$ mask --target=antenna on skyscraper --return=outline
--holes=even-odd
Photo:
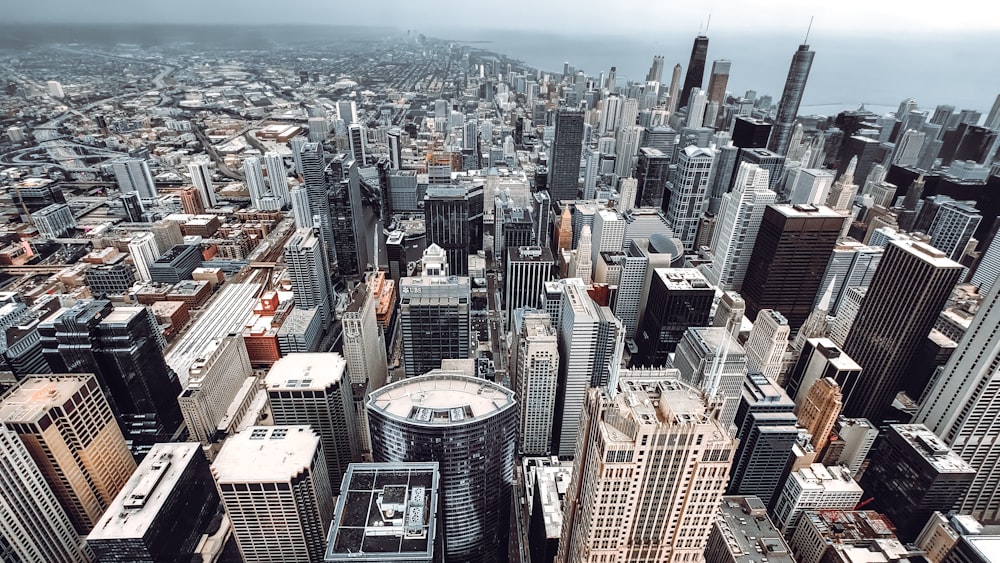
[[[808,38],[809,34],[811,31],[811,27],[813,22],[814,16],[811,16],[809,26],[808,26],[806,35],[803,44],[808,44]]]
[[[709,13],[707,22],[705,28],[705,33],[706,37],[710,26],[711,18],[711,10]]]

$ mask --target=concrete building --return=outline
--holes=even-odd
[[[647,561],[679,562],[700,560],[726,485],[735,442],[719,423],[715,409],[698,389],[671,378],[637,372],[624,374],[614,389],[590,389],[587,394],[586,413],[575,450],[573,476],[566,496],[559,550],[555,560],[559,562],[598,561],[612,562]],[[702,436],[703,442],[697,446],[686,436]]]
[[[543,284],[552,278],[555,261],[549,249],[536,246],[522,246],[514,248],[509,248],[506,261],[507,267],[507,274],[504,281],[506,318],[511,322],[513,311],[523,307],[535,308],[539,305],[543,288]]]
[[[825,466],[815,463],[807,467],[791,473],[772,510],[775,522],[786,538],[792,538],[803,513],[812,510],[853,509],[861,499],[864,490],[853,480],[851,473],[847,468],[838,466]]]
[[[837,316],[841,304],[846,295],[847,290],[852,287],[868,288],[875,273],[884,251],[882,247],[865,245],[859,242],[851,240],[844,240],[839,242],[834,246],[815,297],[814,307],[818,306],[826,291],[830,291],[830,302],[828,311],[831,316]]]
[[[772,381],[778,381],[787,347],[790,330],[787,319],[780,312],[769,309],[761,309],[758,314],[744,346],[746,353],[748,371],[762,373]]]
[[[292,288],[295,298],[296,308],[301,309],[317,308],[323,328],[333,321],[334,293],[332,286],[330,265],[319,237],[320,231],[311,229],[298,229],[285,245],[284,254],[292,284]]]
[[[512,321],[513,342],[511,348],[511,357],[508,363],[512,385],[519,397],[519,452],[523,455],[548,455],[551,449],[553,417],[557,392],[559,365],[558,334],[548,314],[536,309],[524,308],[515,310]]]
[[[715,295],[715,290],[698,270],[693,268],[654,268],[642,324],[636,330],[636,343],[639,349],[638,356],[633,359],[633,365],[660,367],[667,365],[669,353],[674,352],[688,329],[692,327],[704,327],[710,324],[710,312]]]
[[[252,426],[228,439],[210,467],[232,528],[241,555],[246,562],[322,561],[326,548],[326,533],[334,507],[333,497],[320,438],[310,426]]]
[[[31,214],[31,220],[37,230],[40,237],[46,239],[54,239],[63,237],[72,229],[76,227],[76,222],[72,210],[67,203],[55,203]]]
[[[242,337],[238,335],[231,335],[226,337],[212,340],[207,343],[199,356],[190,367],[185,388],[177,398],[188,432],[189,439],[207,445],[219,440],[218,429],[232,402],[248,378],[254,376],[246,346]]]
[[[100,562],[129,563],[139,561],[166,563],[185,560],[195,556],[203,535],[207,533],[219,507],[220,499],[213,480],[208,461],[198,443],[183,442],[155,444],[87,537],[87,544]]]
[[[901,542],[893,532],[892,521],[875,511],[855,511],[846,509],[809,511],[804,512],[800,520],[800,524],[789,542],[797,563],[880,563],[922,561],[923,552]]]
[[[799,424],[807,430],[808,434],[812,436],[811,444],[816,452],[822,452],[825,448],[830,439],[831,434],[841,412],[843,401],[840,387],[835,380],[829,377],[825,377],[815,381],[810,388],[802,404],[796,408]]]
[[[770,563],[797,563],[791,554],[791,550],[768,516],[766,507],[759,498],[752,496],[724,496],[717,514],[705,548],[704,563],[755,563],[765,558]]]
[[[741,396],[741,390],[747,374],[745,349],[724,328],[694,328],[688,329],[679,345],[672,362],[673,367],[679,370],[682,380],[702,390],[711,400],[721,402],[720,420],[726,428],[734,422]]]
[[[141,281],[148,282],[152,281],[149,267],[160,255],[160,251],[158,247],[153,233],[149,232],[142,232],[134,235],[128,245],[129,253]]]
[[[154,201],[157,196],[156,187],[147,162],[143,159],[130,158],[111,164],[119,189],[123,193],[134,192],[138,193],[142,201]]]
[[[466,277],[431,275],[425,275],[418,277],[408,277],[400,279],[400,309],[399,314],[403,352],[404,371],[407,377],[412,377],[440,367],[442,359],[467,359],[470,353],[471,326],[470,322],[471,300],[470,278]]]

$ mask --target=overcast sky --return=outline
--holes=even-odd
[[[989,0],[908,1],[866,0],[509,0],[486,1],[478,0],[276,0],[9,0],[3,3],[4,22],[174,23],[239,24],[293,23],[379,25],[406,28],[444,28],[453,27],[536,30],[612,34],[643,32],[670,32],[695,33],[711,14],[711,31],[805,31],[811,15],[816,17],[814,28],[828,35],[876,32],[914,34],[963,31],[1000,31],[1000,3]]]

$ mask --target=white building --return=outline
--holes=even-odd
[[[190,440],[208,444],[215,441],[216,433],[231,404],[248,378],[254,375],[243,338],[237,334],[210,340],[188,370],[187,384],[177,399],[188,430]]]
[[[809,510],[842,509],[853,509],[861,499],[864,490],[853,480],[852,473],[848,468],[840,466],[826,466],[814,463],[789,475],[773,509],[775,524],[788,539],[793,536],[802,512]]]
[[[748,371],[757,371],[762,373],[773,382],[777,381],[780,373],[784,356],[787,348],[790,331],[787,320],[779,312],[769,309],[761,309],[758,314],[744,346]]]
[[[536,309],[523,308],[514,310],[512,321],[513,343],[511,347],[510,369],[512,385],[516,388],[520,413],[519,422],[519,450],[522,455],[546,455],[550,454],[553,419],[558,381],[559,363],[558,336],[547,313]]]
[[[31,219],[37,230],[40,237],[48,239],[53,239],[65,236],[71,229],[76,227],[76,222],[71,208],[66,203],[53,203],[32,214]]]
[[[205,209],[211,209],[216,205],[217,201],[213,183],[211,179],[210,162],[204,159],[198,159],[188,164],[188,170],[193,184],[197,191]]]
[[[143,201],[152,201],[156,199],[157,195],[155,184],[146,160],[130,158],[112,164],[112,168],[121,193],[137,192]]]
[[[160,253],[155,236],[152,232],[141,232],[134,235],[128,245],[130,256],[141,280],[145,282],[151,282],[151,277],[149,267],[160,255]]]

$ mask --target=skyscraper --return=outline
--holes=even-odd
[[[506,290],[506,317],[510,323],[513,310],[523,307],[539,307],[544,282],[549,281],[552,277],[555,262],[549,249],[538,246],[522,246],[515,248],[509,248],[507,259],[507,273],[504,286]]]
[[[147,282],[151,281],[151,276],[149,267],[160,255],[160,251],[157,245],[154,234],[150,232],[141,232],[134,235],[128,245],[129,253],[141,280]]]
[[[714,408],[697,389],[668,376],[653,373],[625,373],[613,390],[590,389],[575,451],[572,477],[564,501],[562,534],[555,561],[624,563],[634,561],[676,562],[699,561],[728,480],[735,442],[719,422]]]
[[[295,353],[286,355],[273,364],[264,381],[274,425],[310,425],[322,442],[321,452],[325,457],[327,475],[331,477],[331,482],[340,481],[349,464],[360,460],[359,445],[354,413],[352,388],[346,372],[346,362],[340,354],[332,353]]]
[[[469,375],[443,370],[433,370],[426,374],[397,381],[371,393],[367,405],[372,435],[373,457],[376,462],[438,462],[440,466],[442,521],[445,563],[506,561],[507,535],[517,440],[518,408],[513,392],[499,385]]]
[[[350,303],[342,316],[343,351],[347,364],[347,371],[352,383],[362,384],[369,381],[372,388],[377,389],[387,382],[387,363],[384,336],[376,316],[376,306],[381,296],[373,294],[373,286],[369,283],[362,283],[355,287]]]
[[[646,82],[655,82],[660,83],[662,82],[664,65],[664,57],[660,55],[656,55],[646,77]]]
[[[720,108],[725,104],[725,97],[731,66],[731,60],[719,60],[713,61],[707,92],[709,102],[716,102]]]
[[[550,454],[553,418],[558,380],[559,364],[558,335],[547,313],[536,309],[522,308],[514,310],[511,324],[513,342],[511,348],[510,368],[512,385],[520,398],[519,405],[519,452],[523,455],[543,456]]]
[[[562,108],[555,114],[555,131],[551,149],[548,170],[547,188],[553,201],[575,200],[578,196],[578,182],[584,130],[584,112],[567,108]]]
[[[141,200],[150,201],[155,200],[157,194],[155,184],[146,161],[138,158],[130,158],[119,162],[113,163],[112,168],[121,193],[134,192],[139,194]]]
[[[189,370],[186,387],[177,398],[188,432],[189,440],[208,444],[216,441],[219,424],[226,416],[232,402],[253,372],[246,345],[242,336],[234,334],[228,336],[211,340],[203,348]]]
[[[683,107],[688,103],[691,90],[695,88],[701,88],[703,84],[704,73],[707,56],[709,40],[707,36],[699,34],[694,41],[688,67],[685,75],[685,79],[680,93],[679,102],[676,107]]]
[[[795,409],[800,425],[806,429],[811,438],[814,451],[822,452],[829,441],[832,431],[842,409],[842,395],[839,384],[832,378],[825,377],[815,381],[809,389],[804,401]]]
[[[680,106],[679,102],[680,98],[681,76],[682,68],[680,64],[675,64],[672,74],[668,92],[669,97],[668,106],[668,112],[672,115]]]
[[[890,242],[843,347],[844,351],[863,368],[856,390],[845,402],[844,416],[868,418],[874,422],[881,421],[896,394],[900,390],[905,369],[919,345],[929,332],[963,271],[961,265],[949,259],[940,251],[924,243],[898,240]]]
[[[369,260],[367,249],[371,235],[364,232],[364,213],[361,200],[361,180],[358,168],[361,163],[346,153],[339,153],[330,158],[324,171],[325,180],[327,188],[327,197],[331,215],[330,219],[335,253],[337,257],[337,272],[343,276],[357,276],[364,270]]]
[[[746,314],[753,320],[761,309],[774,309],[784,315],[792,331],[798,330],[813,309],[815,295],[819,292],[824,271],[844,224],[844,216],[825,206],[797,205],[769,205],[764,211],[750,256],[741,292],[746,302]]]
[[[982,216],[972,201],[944,201],[939,207],[926,233],[931,236],[930,245],[940,250],[953,260],[960,261],[964,255],[969,242],[982,220]]]
[[[483,190],[452,186],[432,186],[427,188],[424,198],[424,219],[428,244],[436,244],[446,251],[451,274],[466,275],[468,271],[468,257],[481,249],[482,240],[483,200]]]
[[[298,561],[322,561],[326,547],[326,536],[334,506],[331,486],[326,470],[320,438],[310,426],[253,426],[227,439],[211,467],[218,491],[230,520],[240,553],[246,562]]]
[[[9,544],[11,553],[3,553],[4,558],[11,555],[19,561],[43,561],[57,563],[82,563],[91,559],[84,554],[82,542],[74,529],[69,517],[30,454],[28,448],[15,431],[0,423],[0,540]]]
[[[319,237],[320,229],[310,228],[299,228],[285,245],[284,254],[292,284],[292,290],[295,297],[295,306],[299,309],[317,309],[325,329],[333,320],[334,294],[328,261]]]
[[[724,289],[731,289],[739,291],[743,283],[765,208],[775,201],[776,194],[768,188],[768,172],[758,166],[746,163],[740,163],[734,186],[733,191],[722,196],[718,222],[713,234],[711,247],[712,263],[703,268],[703,272],[708,280]]]
[[[934,380],[914,420],[925,425],[966,462],[970,463],[977,473],[971,487],[958,506],[959,512],[971,514],[982,521],[990,523],[1000,522],[1000,443],[993,439],[1000,431],[1000,420],[993,407],[1000,398],[1000,332],[1000,284],[994,283],[992,288],[986,295],[968,329],[941,372]]]
[[[668,176],[670,171],[671,157],[659,149],[648,147],[640,147],[638,156],[634,182],[636,182],[634,202],[634,207],[649,207],[662,208]],[[621,182],[629,181],[631,179],[623,178]]]
[[[191,177],[192,183],[196,189],[203,206],[207,209],[213,208],[216,204],[216,196],[209,167],[209,161],[202,159],[191,161],[188,165],[188,170]]]
[[[325,170],[327,166],[322,144],[310,142],[303,144],[299,154],[299,159],[301,163],[303,183],[308,197],[309,209],[312,218],[310,226],[318,230],[318,237],[322,242],[321,247],[326,252],[328,264],[331,268],[337,261],[332,224],[331,211],[328,198],[328,188]]]
[[[714,300],[715,290],[698,270],[693,268],[654,268],[643,324],[637,328],[635,338],[639,352],[633,360],[633,365],[661,367],[667,365],[669,354],[675,350],[688,328],[708,326],[711,307]]]
[[[672,360],[672,365],[680,372],[679,379],[700,389],[714,403],[720,404],[719,420],[727,428],[734,421],[740,401],[743,383],[747,375],[745,350],[726,329],[718,327],[691,327],[684,335]]]
[[[136,466],[110,408],[100,389],[97,379],[91,374],[69,375],[28,376],[5,395],[0,407],[0,423],[18,435],[79,534],[89,533],[124,485]]]
[[[747,367],[750,372],[760,372],[772,381],[777,383],[788,343],[790,331],[787,320],[779,312],[769,309],[760,310],[744,345],[747,355]]]
[[[419,277],[405,277],[400,280],[400,302],[399,317],[403,350],[404,369],[407,377],[412,377],[440,367],[442,359],[468,358],[470,350],[470,327],[471,295],[469,277],[432,275],[425,274]]]
[[[362,165],[366,163],[367,149],[367,142],[365,128],[362,124],[352,124],[348,126],[350,147],[355,160]]]
[[[809,45],[801,44],[792,59],[775,119],[775,127],[768,144],[768,149],[784,156],[789,150],[789,143],[815,53],[809,50]]]
[[[671,179],[666,185],[662,206],[676,237],[682,241],[686,250],[693,251],[699,220],[708,207],[709,185],[712,177],[715,154],[712,149],[691,145],[679,151],[676,171],[671,174]]]

